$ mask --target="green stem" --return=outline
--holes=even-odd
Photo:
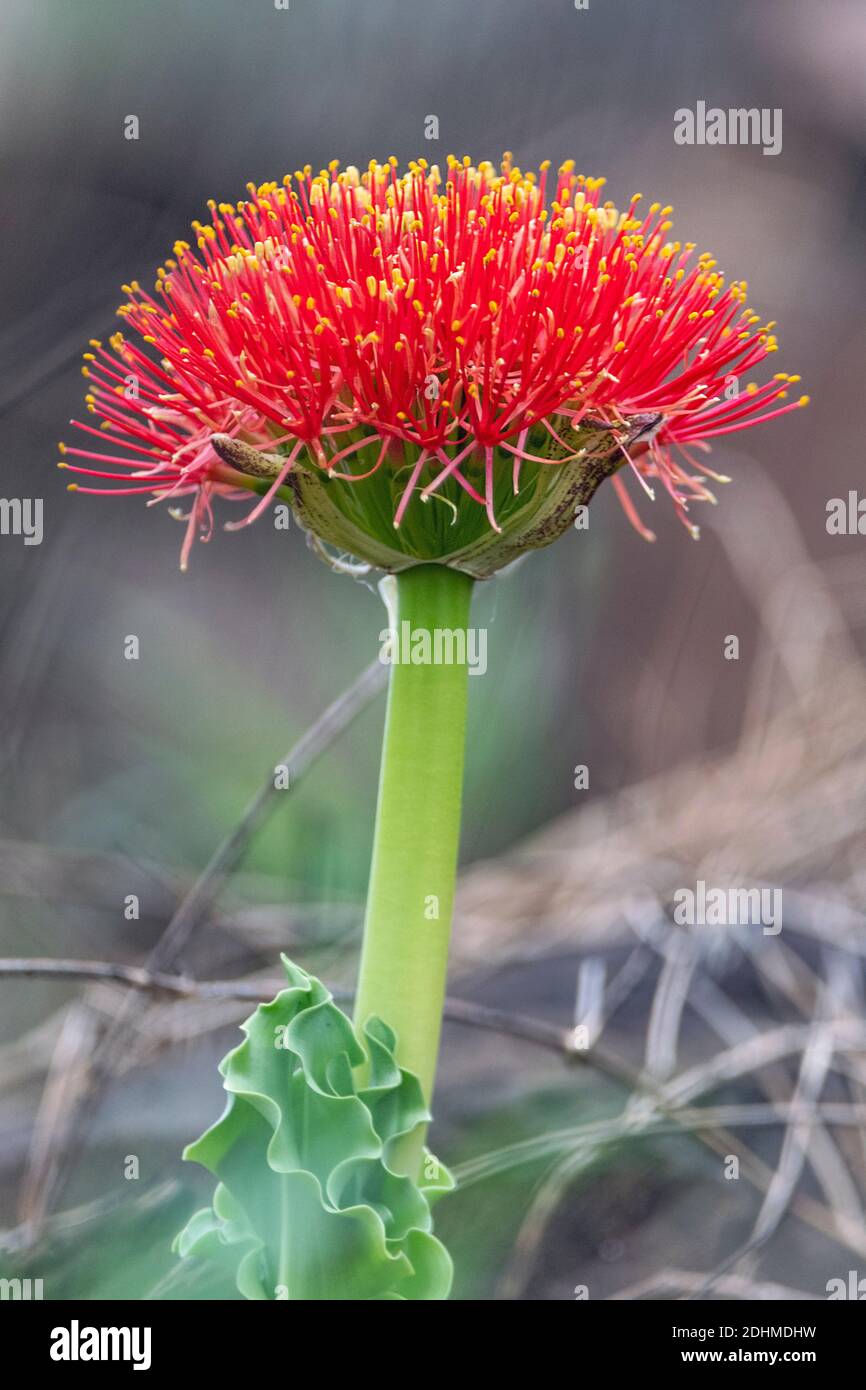
[[[355,1016],[359,1027],[374,1013],[390,1025],[398,1036],[397,1059],[419,1077],[426,1101],[431,1099],[440,1037],[459,841],[466,720],[468,665],[462,663],[393,664],[391,668],[373,852]],[[397,576],[397,635],[402,635],[406,622],[415,640],[420,630],[428,631],[432,645],[435,631],[466,635],[473,580],[459,572],[435,565],[420,565]],[[418,1131],[404,1144],[399,1163],[407,1172],[418,1168],[424,1136]],[[405,657],[401,642],[396,655]]]

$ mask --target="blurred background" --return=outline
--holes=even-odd
[[[827,502],[864,486],[860,408],[866,361],[866,15],[857,0],[593,0],[581,11],[569,0],[364,0],[147,0],[6,0],[0,20],[0,159],[3,168],[0,359],[3,496],[44,499],[43,544],[0,535],[0,761],[0,954],[150,964],[205,980],[273,981],[281,948],[339,988],[351,988],[370,848],[384,699],[357,695],[358,713],[289,792],[267,804],[230,874],[202,896],[193,930],[163,934],[185,894],[287,750],[374,658],[384,613],[374,587],[331,574],[305,547],[300,531],[258,526],[195,548],[188,575],[178,573],[181,526],[140,500],[68,496],[55,447],[81,409],[80,352],[112,331],[121,282],[151,275],[205,205],[307,163],[513,152],[523,167],[571,158],[621,202],[636,190],[674,205],[675,234],[710,250],[780,329],[779,369],[801,373],[812,408],[717,443],[712,466],[732,477],[693,543],[664,502],[638,504],[659,542],[644,544],[605,487],[593,503],[588,533],[575,533],[477,592],[474,623],[489,627],[488,676],[470,682],[472,703],[452,992],[469,1010],[446,1025],[434,1147],[464,1182],[436,1218],[457,1263],[457,1299],[825,1297],[829,1279],[866,1267],[863,974],[866,940],[865,537],[827,534]],[[222,1109],[217,1064],[250,1004],[228,997],[135,996],[113,984],[0,976],[0,1274],[43,1277],[46,1297],[208,1296],[172,1288],[170,1238],[210,1186],[179,1161],[180,1148]],[[698,881],[784,889],[784,928],[686,929],[672,922],[673,893]],[[783,150],[676,145],[674,111],[707,106],[782,108]],[[575,1022],[592,1044],[574,1060]],[[139,637],[139,660],[124,659],[127,636]],[[739,660],[724,659],[727,636],[739,637]],[[575,790],[576,765],[588,766],[589,788]]]

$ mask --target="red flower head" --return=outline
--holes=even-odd
[[[605,180],[574,175],[572,163],[563,164],[548,204],[547,172],[521,174],[507,155],[500,169],[449,158],[447,174],[419,159],[400,175],[395,162],[339,172],[336,162],[313,178],[310,169],[256,188],[240,204],[210,204],[211,223],[194,225],[198,250],[183,242],[158,276],[154,297],[134,282],[119,313],[158,358],[119,336],[89,357],[90,407],[130,458],[79,449],[68,453],[122,467],[130,487],[157,497],[192,494],[185,554],[195,532],[211,530],[211,497],[264,494],[241,525],[257,516],[277,493],[290,499],[302,524],[321,539],[387,570],[437,558],[481,576],[525,549],[555,540],[605,476],[611,475],[630,516],[645,536],[618,470],[628,465],[646,489],[658,479],[687,523],[689,501],[710,498],[705,479],[717,477],[698,456],[710,440],[807,403],[785,400],[795,378],[779,374],[762,386],[739,382],[776,349],[772,328],[746,307],[744,283],[726,283],[711,257],[670,239],[670,208],[654,203],[644,215],[636,194],[624,212],[599,198]]]

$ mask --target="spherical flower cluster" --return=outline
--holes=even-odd
[[[64,447],[63,465],[154,499],[190,496],[183,564],[195,536],[211,533],[213,497],[258,498],[240,525],[255,519],[278,494],[290,500],[304,526],[340,549],[388,569],[432,558],[485,573],[477,554],[510,529],[520,547],[547,543],[563,530],[563,514],[610,475],[633,522],[645,534],[622,478],[630,470],[647,491],[660,483],[689,527],[688,503],[709,497],[708,441],[807,403],[786,398],[797,378],[777,374],[761,385],[745,380],[777,347],[772,327],[747,307],[744,282],[726,283],[711,256],[672,239],[671,208],[634,196],[624,211],[601,199],[604,180],[576,175],[569,161],[548,191],[549,169],[523,174],[506,155],[500,169],[449,158],[446,173],[420,159],[401,174],[395,160],[340,172],[336,162],[314,177],[310,169],[255,188],[239,204],[210,204],[210,222],[194,224],[195,246],[178,241],[151,294],[133,281],[119,311],[127,331],[87,354],[88,408],[102,423],[79,426],[110,444],[110,452]],[[514,552],[500,543],[494,569]]]

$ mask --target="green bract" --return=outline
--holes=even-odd
[[[382,442],[376,435],[354,455],[354,479],[331,473],[303,454],[286,476],[278,495],[290,502],[298,522],[323,558],[329,558],[323,546],[330,546],[335,557],[348,556],[377,569],[394,573],[425,563],[441,564],[477,579],[488,578],[529,550],[541,548],[560,538],[574,521],[576,507],[588,504],[601,483],[626,463],[623,449],[657,425],[660,416],[634,416],[615,433],[598,422],[585,421],[574,430],[563,416],[556,421],[560,444],[540,424],[528,433],[527,447],[533,457],[522,461],[516,490],[513,456],[496,449],[492,506],[500,531],[493,529],[484,507],[469,498],[455,479],[449,477],[425,499],[419,484],[398,527],[394,516],[418,458],[418,450],[395,442],[388,462],[375,468]],[[287,450],[264,454],[239,440],[217,434],[210,441],[221,460],[256,482],[260,492],[279,477]],[[481,494],[485,487],[483,450],[462,465],[464,478]],[[431,457],[419,482],[427,483],[441,471],[442,461]]]
[[[452,1277],[451,1257],[432,1233],[430,1202],[454,1186],[451,1177],[426,1150],[420,1182],[397,1171],[391,1162],[400,1139],[430,1118],[417,1079],[394,1061],[395,1034],[378,1019],[371,1019],[363,1030],[369,1062],[363,1086],[355,1079],[366,1058],[352,1025],[322,984],[282,957],[289,985],[242,1025],[247,1039],[225,1057],[220,1068],[229,1098],[223,1117],[184,1151],[184,1157],[202,1164],[219,1179],[211,1207],[197,1212],[174,1241],[180,1257],[211,1260],[232,1273],[242,1297],[258,1300],[447,1299]]]

